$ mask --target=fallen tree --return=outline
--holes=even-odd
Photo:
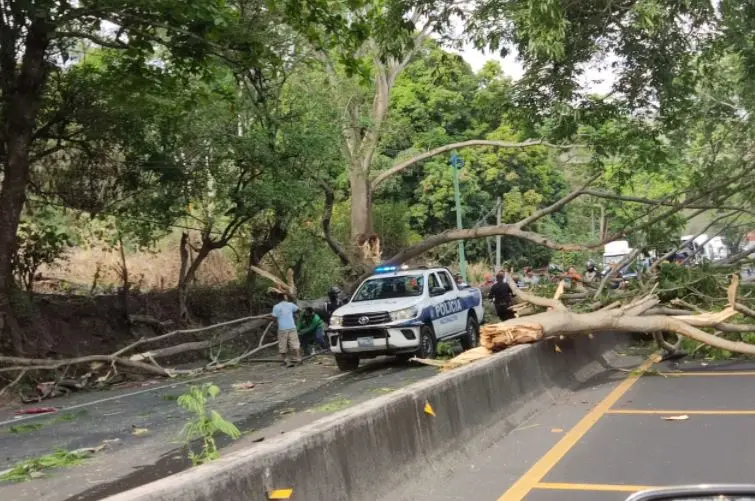
[[[489,356],[512,346],[538,342],[543,340],[578,335],[595,335],[602,332],[644,333],[653,335],[660,346],[669,351],[677,349],[679,345],[666,342],[663,333],[671,333],[694,340],[702,344],[741,354],[755,355],[755,344],[730,340],[704,330],[708,328],[720,331],[741,332],[755,332],[755,325],[726,323],[738,314],[755,318],[754,312],[739,301],[737,295],[739,280],[735,273],[727,290],[728,303],[722,311],[714,312],[681,310],[664,306],[656,294],[652,292],[633,299],[623,304],[614,302],[596,311],[581,313],[570,311],[558,298],[562,290],[560,286],[554,298],[541,297],[519,290],[509,277],[510,284],[516,296],[526,303],[547,308],[547,311],[486,325],[481,328],[480,346],[447,361],[413,359],[418,362],[447,369],[455,368]]]
[[[0,356],[0,373],[17,373],[15,378],[0,390],[0,396],[19,383],[26,376],[35,371],[47,371],[65,369],[64,374],[70,367],[87,366],[87,372],[82,377],[86,384],[99,386],[107,383],[123,369],[155,376],[172,377],[179,375],[191,375],[235,365],[261,351],[275,345],[276,341],[268,341],[272,323],[267,315],[256,315],[196,328],[176,330],[152,337],[144,337],[110,354],[92,355],[63,359],[31,358],[8,356]],[[209,363],[202,367],[191,369],[180,369],[164,367],[157,360],[193,351],[207,350],[265,327],[259,338],[256,346],[247,350],[243,354],[224,361],[219,359],[219,354],[213,355]],[[190,341],[146,351],[142,351],[146,345],[154,345],[187,335],[211,336],[207,339]],[[232,326],[231,330],[222,330]],[[52,382],[52,389],[57,382]],[[96,375],[105,371],[104,375]]]

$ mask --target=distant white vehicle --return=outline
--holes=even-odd
[[[608,268],[610,265],[618,263],[634,250],[629,245],[628,241],[624,240],[608,242],[604,247],[603,262],[605,268]]]
[[[725,259],[729,256],[729,252],[724,240],[722,237],[718,236],[711,238],[707,234],[702,234],[692,240],[694,235],[686,235],[681,237],[681,242],[688,244],[690,248],[695,254],[694,262],[711,261],[717,261]]]

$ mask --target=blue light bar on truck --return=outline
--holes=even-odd
[[[374,273],[386,273],[395,272],[401,270],[405,270],[409,268],[407,265],[398,266],[394,265],[386,265],[382,266],[379,266],[374,269]]]

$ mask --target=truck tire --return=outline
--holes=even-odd
[[[339,369],[344,372],[354,371],[358,368],[360,361],[358,357],[346,355],[340,355],[336,354],[335,357],[336,364]]]
[[[431,359],[435,359],[436,355],[437,341],[431,326],[424,325],[420,330],[419,343],[419,347],[416,353],[417,358]]]
[[[464,351],[477,347],[479,343],[479,325],[474,315],[471,314],[468,316],[465,334],[459,340]]]

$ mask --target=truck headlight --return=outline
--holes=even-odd
[[[392,321],[408,320],[417,317],[418,311],[416,307],[413,306],[411,307],[389,313]]]
[[[333,315],[330,319],[330,326],[333,327],[341,327],[343,324],[343,317],[341,316],[337,316]]]

